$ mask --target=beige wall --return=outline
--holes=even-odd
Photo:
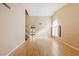
[[[61,34],[61,40],[62,40],[73,46],[77,48],[79,48],[79,4],[68,4],[62,8],[55,13],[53,17],[57,17],[60,25],[61,25],[61,31],[62,29]]]
[[[5,5],[0,4],[0,55],[8,55],[6,54],[11,53],[9,52],[16,48],[19,44],[23,43],[25,39],[25,12],[23,7],[17,4],[7,4],[12,8],[10,10],[4,6]]]
[[[36,33],[35,38],[38,38],[36,39],[41,38],[45,38],[45,39],[49,37],[50,35],[50,31],[51,21],[51,17],[47,16],[29,16],[28,19],[27,23],[28,21],[29,25],[27,26],[31,27],[31,25],[35,25],[36,29],[36,31],[35,29]],[[39,24],[42,23],[41,25]],[[30,29],[30,31],[31,31],[31,30]]]

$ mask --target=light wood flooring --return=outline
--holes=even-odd
[[[58,41],[54,39],[34,39],[36,40],[28,41],[30,40],[25,41],[25,43],[18,48],[13,52],[9,55],[12,56],[79,56],[79,51],[76,50]]]

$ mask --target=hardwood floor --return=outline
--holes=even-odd
[[[79,51],[76,50],[58,41],[54,39],[36,39],[32,41],[27,40],[23,45],[22,45],[13,52],[9,55],[11,56],[79,56]]]

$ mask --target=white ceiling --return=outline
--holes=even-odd
[[[30,17],[31,16],[51,16],[59,9],[65,5],[67,4],[61,3],[26,3],[22,5],[26,8],[26,9]]]

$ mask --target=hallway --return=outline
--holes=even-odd
[[[11,56],[75,56],[79,55],[79,51],[76,50],[68,46],[57,40],[53,39],[37,39],[39,40],[27,41],[21,46],[13,52],[9,55]]]
[[[13,56],[79,56],[79,25],[78,27],[79,23],[79,4],[75,4],[69,3],[68,4],[64,3],[45,3],[47,4],[41,3],[21,3],[23,4],[16,3],[18,4],[13,3],[9,4],[10,3],[1,3],[0,6],[0,56],[4,56],[8,55]],[[58,39],[54,38],[56,37],[60,38]]]

